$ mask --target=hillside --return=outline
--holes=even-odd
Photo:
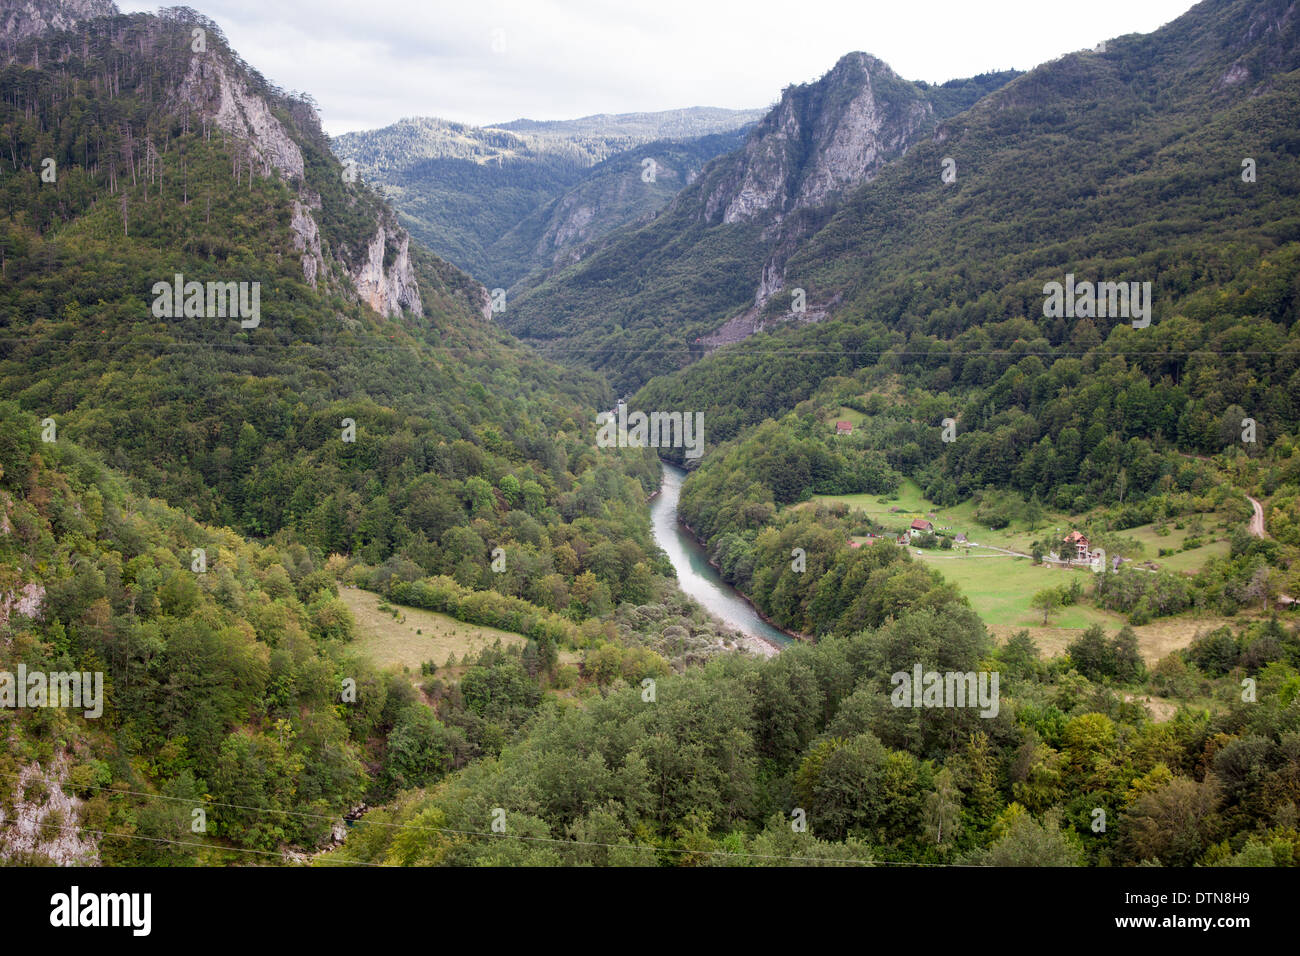
[[[481,128],[429,118],[406,119],[383,129],[343,134],[332,143],[340,159],[353,161],[362,177],[378,186],[398,211],[404,225],[428,247],[492,287],[508,288],[527,274],[568,260],[582,244],[624,225],[648,218],[693,179],[706,161],[737,146],[741,131],[762,112],[696,108],[663,112],[595,116],[569,121],[517,121]],[[646,157],[656,161],[654,179],[641,178]]]
[[[234,52],[218,25],[186,7],[124,16],[102,0],[0,0],[0,830],[0,864],[144,866],[870,866],[935,881],[937,867],[1219,867],[1300,865],[1300,139],[1300,0],[1207,0],[1163,29],[1011,73],[930,86],[904,80],[868,53],[847,53],[821,81],[792,87],[745,132],[726,111],[692,110],[482,128],[415,120],[373,134],[375,172],[432,171],[427,210],[482,207],[470,230],[443,236],[523,269],[499,312],[486,285],[424,247],[381,192],[336,157],[309,96],[282,91]],[[592,417],[626,393],[629,408],[691,425],[655,449]],[[755,654],[754,614],[790,639]],[[691,469],[661,484],[660,454]]]
[[[851,188],[870,180],[932,130],[938,121],[964,108],[1015,74],[992,74],[933,88],[900,79],[886,64],[864,53],[847,54],[819,82],[788,88],[739,149],[715,160],[649,224],[609,237],[579,263],[528,283],[503,322],[518,335],[606,373],[620,391],[701,355],[714,343],[739,340],[755,331],[757,311],[784,287],[785,261],[806,237],[815,232]]]
[[[1182,660],[1196,661],[1205,632],[1236,615],[1289,609],[1300,584],[1300,462],[1296,442],[1300,244],[1296,228],[1299,92],[1295,4],[1254,5],[1213,0],[1151,35],[1109,41],[1104,52],[1075,54],[1041,66],[956,117],[851,195],[823,228],[790,258],[786,272],[826,314],[813,326],[776,328],[648,383],[628,403],[635,408],[699,410],[711,429],[711,449],[682,488],[681,512],[725,577],[781,626],[819,635],[850,634],[879,611],[879,588],[848,589],[854,553],[905,543],[920,562],[966,592],[992,625],[1017,634],[1040,611],[1036,636],[1082,665],[1085,649],[1048,619],[1069,614],[1072,628],[1128,624],[1134,652],[1145,653],[1140,629],[1157,621],[1183,632]],[[1081,290],[1067,314],[1052,314],[1051,282],[1148,283],[1147,310],[1104,314]],[[1068,531],[1081,533],[1114,564],[1093,579],[1058,585]],[[940,178],[945,156],[957,160],[956,182]],[[1257,498],[1264,517],[1248,526]],[[796,546],[807,568],[790,566]]]
[[[344,650],[353,633],[351,619],[334,594],[333,578],[302,546],[263,547],[224,529],[207,528],[158,500],[141,497],[87,453],[65,440],[43,443],[39,424],[9,401],[0,405],[0,669],[102,672],[101,711],[4,707],[0,712],[0,860],[9,865],[215,865],[279,859],[282,843],[310,845],[329,836],[325,820],[355,804],[367,790],[371,740],[385,736],[412,706],[399,685]],[[378,706],[362,709],[336,707],[342,679],[351,677]],[[201,829],[192,829],[196,811],[206,813]]]
[[[1202,453],[1220,448],[1214,423],[1232,405],[1247,407],[1274,437],[1295,421],[1288,402],[1295,309],[1297,137],[1290,119],[1299,108],[1294,6],[1210,0],[1154,35],[1113,40],[1104,54],[1080,53],[1037,68],[953,120],[846,200],[842,209],[789,260],[786,273],[829,318],[816,326],[785,330],[716,353],[679,376],[652,384],[643,401],[708,410],[717,439],[796,407],[830,377],[880,365],[912,375],[935,392],[995,386],[995,408],[1029,409],[1026,392],[1008,388],[1003,377],[1032,353],[1046,366],[1090,352],[1127,356],[1117,368],[1178,397],[1162,422],[1145,413],[1120,420],[1133,436],[1161,437]],[[1043,286],[1069,275],[1085,280],[1151,282],[1151,325],[1138,330],[1125,318],[1046,316]],[[1031,445],[1045,426],[1054,436],[1066,422],[1036,415]],[[941,182],[942,158],[957,160],[957,182]],[[1079,389],[1058,393],[1072,415],[1079,410]],[[1245,183],[1244,157],[1266,172]],[[989,408],[963,428],[981,427],[995,412]],[[1029,450],[1022,444],[1008,465]],[[1079,140],[1099,144],[1079,151]]]
[[[405,676],[391,679],[348,653],[353,618],[334,598],[340,577],[379,590],[423,582],[411,597],[436,595],[438,612],[521,635],[511,654],[484,650],[470,675],[508,675],[534,705],[562,647],[588,638],[620,600],[646,601],[662,568],[642,505],[656,474],[646,455],[596,455],[588,430],[592,410],[610,400],[605,383],[543,362],[485,317],[486,289],[412,242],[382,199],[349,178],[330,152],[311,104],[279,91],[231,51],[218,26],[190,11],[59,19],[68,8],[50,2],[0,61],[0,135],[6,144],[0,188],[0,385],[5,395],[1,566],[3,665],[104,671],[110,699],[105,719],[76,720],[52,737],[47,713],[8,715],[3,767],[54,787],[66,772],[91,822],[123,823],[158,792],[275,811],[227,817],[209,831],[215,846],[270,853],[320,843],[329,827],[289,825],[275,815],[291,808],[329,815],[497,748],[527,709],[481,718],[458,697],[434,714]],[[335,714],[344,677],[368,684],[372,694],[357,724]],[[402,765],[392,747],[418,728],[446,744]],[[144,839],[96,851],[112,863],[194,859],[140,852]],[[50,812],[5,787],[0,813],[34,813],[24,833]],[[24,859],[57,858],[63,850],[20,840],[0,851]],[[109,807],[94,796],[109,787],[143,793],[142,803]],[[187,812],[148,825],[188,827]]]

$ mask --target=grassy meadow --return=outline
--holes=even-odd
[[[357,588],[341,587],[340,596],[350,609],[356,622],[358,632],[353,646],[378,667],[408,668],[418,674],[422,662],[432,660],[442,669],[451,653],[460,661],[468,653],[475,654],[499,640],[503,646],[525,643],[526,639],[518,634],[460,621],[446,615],[422,609],[392,605],[397,617],[379,607],[385,601],[378,594]]]

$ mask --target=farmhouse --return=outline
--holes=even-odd
[[[843,420],[838,420],[835,424],[837,435],[844,435],[852,433],[853,426],[851,422]]]
[[[933,532],[933,524],[929,521],[918,518],[912,521],[911,526],[912,530],[923,532]]]
[[[1066,548],[1063,555],[1067,560],[1071,559],[1085,561],[1091,560],[1090,540],[1079,531],[1073,531],[1064,538]],[[1075,550],[1073,556],[1069,553],[1071,549]]]

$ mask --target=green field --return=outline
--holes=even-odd
[[[1089,572],[1033,565],[1032,560],[1003,555],[969,556],[951,556],[951,552],[928,551],[916,556],[916,549],[912,549],[913,556],[938,571],[948,580],[957,585],[986,623],[994,627],[1042,627],[1042,613],[1029,606],[1034,593],[1049,587],[1068,586],[1077,578],[1086,589],[1092,586],[1092,578]],[[1079,630],[1098,622],[1113,631],[1124,624],[1123,616],[1082,605],[1058,609],[1049,619],[1049,626]]]
[[[1170,556],[1151,558],[1160,569],[1181,572],[1192,572],[1200,570],[1210,558],[1226,557],[1230,552],[1230,541],[1220,540],[1197,548]]]
[[[813,501],[821,503],[844,503],[852,510],[866,514],[869,518],[887,528],[900,532],[906,529],[914,518],[920,517],[932,520],[936,528],[965,533],[970,540],[981,545],[1029,553],[1033,542],[1053,528],[1060,528],[1063,535],[1074,527],[1067,517],[1046,511],[1043,521],[1032,532],[1024,521],[1013,521],[1006,529],[990,530],[974,520],[975,504],[969,500],[949,508],[940,508],[926,498],[917,483],[906,478],[894,498],[874,494],[824,495],[813,496]]]
[[[1167,522],[1167,533],[1162,535],[1157,532],[1154,525],[1149,524],[1122,531],[1123,536],[1132,538],[1142,544],[1146,550],[1140,559],[1154,561],[1161,569],[1182,572],[1197,571],[1211,558],[1226,556],[1230,550],[1230,543],[1223,526],[1228,519],[1223,514],[1209,514],[1201,516],[1201,522],[1204,530],[1195,535],[1207,543],[1188,551],[1160,557],[1159,549],[1181,549],[1192,532],[1186,527],[1180,529]]]
[[[1044,627],[1042,613],[1030,607],[1033,596],[1042,589],[1069,584],[1076,574],[1086,590],[1092,587],[1092,575],[1086,571],[1034,565],[1030,559],[1011,556],[991,549],[1001,548],[1024,553],[1031,552],[1034,540],[1067,533],[1079,523],[1062,514],[1045,512],[1043,521],[1031,532],[1026,522],[1016,519],[1006,528],[991,531],[974,520],[975,504],[969,500],[950,508],[936,508],[913,481],[906,480],[894,499],[872,494],[814,496],[814,502],[841,502],[885,527],[900,532],[915,518],[933,516],[935,527],[965,533],[973,544],[942,550],[908,549],[913,557],[940,572],[945,579],[957,585],[992,632],[1001,640],[1021,629],[1028,629],[1044,655],[1059,655],[1082,630],[1097,623],[1113,634],[1127,622],[1124,616],[1083,604],[1057,609]],[[1169,525],[1169,534],[1160,536],[1150,524],[1118,533],[1138,541],[1146,550],[1129,558],[1154,561],[1161,569],[1177,572],[1195,572],[1210,558],[1228,554],[1229,542],[1222,537],[1223,515],[1202,516],[1204,545],[1187,552],[1157,558],[1159,548],[1181,548],[1190,531]],[[1188,617],[1162,619],[1136,629],[1142,654],[1151,665],[1171,651],[1187,646],[1200,633],[1206,633],[1223,621]],[[867,547],[866,537],[852,538]]]
[[[812,501],[819,503],[845,503],[851,510],[863,512],[876,521],[887,526],[896,526],[902,531],[915,517],[922,517],[936,509],[924,496],[919,486],[910,479],[905,479],[894,497],[887,497],[868,493],[844,495],[814,495]],[[891,508],[900,509],[896,513]]]
[[[917,484],[909,479],[904,481],[895,498],[866,494],[813,496],[813,501],[821,503],[843,503],[883,526],[900,533],[917,517],[932,518],[936,528],[948,528],[952,534],[963,532],[974,545],[970,554],[989,554],[979,546],[1031,553],[1034,541],[1054,535],[1063,536],[1082,523],[1061,513],[1045,511],[1043,520],[1031,530],[1024,520],[1014,520],[1005,528],[994,530],[981,525],[975,518],[976,504],[968,500],[949,508],[940,508],[925,498]],[[1191,533],[1186,527],[1179,530],[1169,521],[1167,534],[1160,536],[1150,524],[1118,532],[1123,537],[1130,538],[1143,545],[1144,551],[1122,556],[1135,561],[1154,561],[1161,569],[1179,572],[1196,572],[1210,559],[1228,554],[1229,542],[1223,528],[1226,518],[1219,513],[1200,516],[1204,530],[1198,534],[1206,543],[1190,551],[1159,558],[1159,550],[1181,548]]]
[[[467,652],[476,653],[500,640],[503,646],[525,643],[524,636],[488,627],[466,623],[436,612],[403,606],[393,606],[399,617],[378,609],[383,600],[378,594],[356,588],[340,587],[340,597],[350,608],[357,625],[357,635],[352,647],[379,667],[408,668],[418,673],[421,663],[432,660],[441,668],[453,652],[460,661]]]
[[[1125,616],[1083,604],[1059,609],[1051,615],[1047,627],[1042,626],[1042,613],[1029,606],[1034,594],[1045,588],[1070,584],[1076,577],[1082,581],[1086,595],[1093,584],[1091,572],[1035,565],[1029,559],[1006,556],[966,557],[950,558],[935,550],[918,555],[911,549],[913,556],[940,572],[947,580],[957,585],[999,641],[1023,629],[1028,630],[1044,657],[1060,656],[1083,629],[1099,623],[1112,635],[1126,624]],[[1186,615],[1158,619],[1149,624],[1135,627],[1139,648],[1149,666],[1173,651],[1185,648],[1197,637],[1231,622],[1227,617]]]
[[[836,421],[843,420],[849,421],[855,428],[859,427],[867,418],[862,412],[842,406],[837,411],[826,419],[827,423],[833,427]]]

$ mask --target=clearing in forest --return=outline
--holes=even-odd
[[[353,647],[379,667],[408,667],[417,674],[422,663],[431,659],[442,669],[450,654],[455,654],[459,663],[467,653],[476,654],[499,639],[503,647],[526,642],[526,638],[518,634],[460,621],[441,613],[406,606],[390,605],[397,615],[379,608],[386,601],[377,594],[357,588],[340,586],[340,597],[350,609],[357,624],[357,634]]]

